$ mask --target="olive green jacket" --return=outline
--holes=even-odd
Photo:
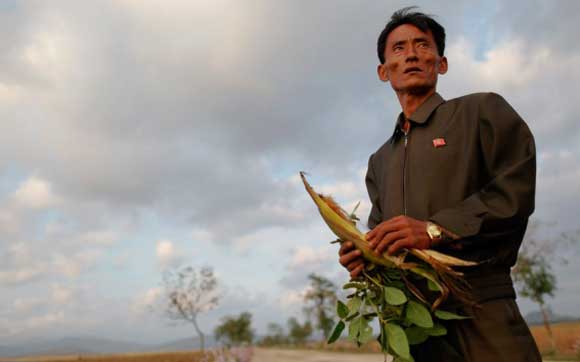
[[[368,224],[371,229],[381,222],[399,215],[405,215],[421,220],[430,220],[459,236],[459,240],[440,247],[443,252],[479,262],[480,266],[466,271],[469,281],[473,283],[480,300],[515,296],[509,272],[515,261],[530,216],[534,209],[536,164],[534,139],[526,123],[502,97],[493,93],[477,93],[446,101],[436,92],[410,116],[411,128],[406,136],[399,127],[405,116],[401,113],[392,136],[369,159],[366,183],[372,206]]]

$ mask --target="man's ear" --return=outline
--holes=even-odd
[[[389,80],[389,78],[387,70],[385,64],[379,64],[377,67],[377,73],[380,80],[384,82],[388,82]]]
[[[446,57],[444,56],[440,58],[438,73],[442,75],[446,73],[448,70],[448,62]]]

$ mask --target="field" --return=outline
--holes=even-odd
[[[308,350],[302,349],[264,349],[256,348],[252,362],[325,362],[329,361],[338,362],[346,361],[375,362],[385,361],[380,353],[376,353],[378,346],[370,345],[360,351],[350,343],[339,343],[322,349],[322,344],[317,343],[307,346]],[[66,362],[75,361],[98,362],[200,362],[202,358],[201,352],[186,352],[133,354],[90,356],[80,356],[76,355],[66,356],[52,356],[17,358],[0,358],[0,362]],[[559,351],[557,355],[547,355],[545,360],[551,360],[580,361],[580,354],[574,350],[575,343],[580,343],[580,321],[575,322],[564,322],[553,325],[553,330]],[[531,326],[532,333],[540,349],[543,354],[550,351],[550,343],[543,325]]]
[[[182,352],[160,353],[147,353],[133,354],[111,355],[83,356],[76,355],[62,356],[45,356],[18,358],[0,358],[0,362],[68,362],[75,361],[98,362],[182,362],[193,362],[200,361],[202,356],[200,352],[195,351],[193,352]]]
[[[568,356],[580,356],[580,351],[574,351],[574,344],[577,343],[580,350],[580,321],[575,321],[573,322],[564,322],[553,325],[552,331],[555,337],[559,354],[562,354]],[[544,353],[550,351],[551,347],[550,342],[545,328],[543,325],[531,326],[532,333],[541,352]]]
[[[264,349],[256,348],[251,362],[349,362],[353,361],[362,362],[384,362],[383,354],[353,353],[292,349],[288,350],[284,349]],[[181,353],[147,354],[97,356],[86,357],[82,356],[44,357],[15,359],[0,359],[0,361],[13,362],[65,362],[76,361],[99,362],[189,362],[197,362],[201,360],[200,354],[192,352],[185,352]]]

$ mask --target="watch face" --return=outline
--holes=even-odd
[[[427,231],[429,235],[435,238],[437,238],[441,236],[441,231],[439,227],[433,224],[429,224],[427,228]]]

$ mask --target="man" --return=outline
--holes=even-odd
[[[366,235],[370,245],[377,253],[396,253],[403,248],[433,248],[458,257],[479,262],[478,266],[464,271],[479,307],[469,308],[450,301],[443,308],[471,314],[474,318],[449,323],[447,336],[432,337],[424,344],[411,347],[415,361],[542,361],[527,325],[519,313],[510,274],[530,216],[534,208],[535,182],[535,150],[533,137],[526,124],[501,96],[490,93],[473,94],[446,101],[436,91],[438,76],[447,73],[448,62],[444,55],[445,33],[443,27],[427,15],[405,8],[394,13],[378,40],[379,65],[377,71],[381,81],[390,82],[402,108],[393,135],[369,159],[366,183],[372,206],[368,224],[371,231]],[[351,277],[356,278],[365,266],[360,253],[350,242],[344,242],[340,250],[340,263],[350,271]]]

